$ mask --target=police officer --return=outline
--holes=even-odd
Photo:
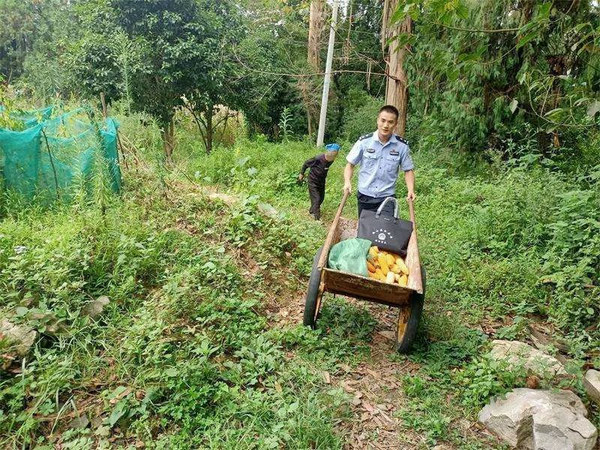
[[[407,199],[414,200],[416,196],[414,190],[414,166],[410,156],[408,144],[404,139],[393,133],[398,121],[399,112],[393,105],[386,105],[380,109],[377,119],[377,131],[361,137],[347,155],[347,164],[344,171],[344,191],[350,193],[352,189],[351,181],[355,165],[360,165],[358,177],[358,214],[360,219],[360,214],[363,209],[375,210],[379,207],[386,197],[395,196],[396,185],[399,170],[403,171],[406,184],[408,190]]]
[[[325,145],[326,152],[319,155],[304,162],[298,177],[299,182],[303,181],[305,171],[310,168],[308,179],[308,187],[311,204],[309,212],[316,220],[320,220],[320,207],[323,202],[325,195],[325,190],[326,178],[330,167],[336,158],[340,147],[337,143]]]

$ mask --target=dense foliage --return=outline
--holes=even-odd
[[[400,38],[412,44],[412,52],[408,62],[413,119],[423,116],[423,123],[412,131],[429,146],[458,148],[473,153],[480,153],[487,149],[500,152],[506,158],[542,159],[546,163],[566,162],[571,165],[589,164],[597,154],[589,154],[589,144],[598,140],[600,75],[598,48],[600,41],[600,9],[592,2],[538,2],[526,1],[508,1],[456,2],[456,10],[443,7],[442,2],[428,1],[408,2],[403,12],[414,18],[415,34]]]
[[[322,381],[321,370],[339,373],[370,360],[367,345],[373,338],[374,320],[366,311],[328,297],[319,330],[313,333],[298,326],[277,327],[267,322],[269,309],[301,298],[314,253],[326,234],[307,214],[308,200],[305,188],[294,181],[299,165],[314,152],[312,145],[294,142],[271,144],[241,140],[232,149],[218,148],[208,157],[202,156],[201,137],[181,141],[181,150],[171,171],[156,162],[162,150],[158,129],[141,125],[138,116],[120,117],[126,134],[145,146],[140,162],[127,171],[127,193],[103,209],[86,199],[50,211],[27,207],[8,197],[3,205],[0,283],[5,294],[0,311],[16,322],[30,325],[41,334],[23,372],[0,381],[0,436],[4,445],[57,442],[83,449],[136,440],[158,448],[215,448],[340,447],[343,436],[337,425],[348,422],[351,399]],[[597,364],[597,288],[571,288],[591,274],[599,246],[590,210],[599,197],[596,185],[577,193],[578,201],[562,205],[569,179],[542,168],[506,168],[502,163],[481,174],[458,175],[432,153],[421,152],[415,156],[419,169],[419,202],[417,208],[422,258],[428,272],[428,290],[423,332],[409,362],[420,368],[410,376],[397,374],[407,398],[399,408],[403,428],[421,433],[429,445],[447,441],[461,448],[491,448],[493,444],[458,430],[459,419],[474,420],[477,410],[492,396],[523,384],[525,375],[482,357],[489,341],[481,326],[495,338],[522,338],[529,318],[546,316],[567,339],[575,364]],[[343,164],[334,163],[324,206],[324,217],[331,218],[336,211]],[[93,424],[89,427],[72,426],[72,413],[61,419],[60,410],[71,411],[70,398]],[[111,299],[102,315],[92,320],[85,311],[102,294]],[[206,195],[211,188],[237,199],[230,206]],[[576,214],[580,234],[566,233],[567,217]],[[344,214],[353,217],[356,206],[352,199]],[[557,386],[557,379],[542,380],[544,386]],[[577,389],[576,379],[559,383]],[[550,275],[556,284],[543,282]]]
[[[271,1],[217,2],[206,0],[130,2],[118,0],[81,0],[77,2],[1,2],[6,20],[0,39],[0,61],[3,77],[21,81],[38,95],[53,97],[56,93],[89,98],[96,102],[103,91],[109,102],[122,99],[127,109],[146,111],[157,119],[167,139],[174,133],[169,125],[176,109],[186,106],[194,115],[208,152],[223,117],[217,105],[244,112],[251,133],[261,133],[278,140],[284,111],[288,128],[295,136],[307,133],[307,114],[314,114],[322,80],[306,63],[308,3]],[[525,159],[570,167],[590,164],[597,156],[599,110],[599,8],[594,2],[474,1],[409,0],[400,2],[394,20],[412,17],[413,33],[398,38],[412,48],[406,62],[409,86],[409,140],[438,148],[454,148],[479,156],[497,151],[504,159]],[[387,71],[380,42],[382,5],[377,1],[350,0],[336,30],[336,51],[327,130],[329,139],[345,135],[347,118],[385,93],[383,74]],[[327,31],[325,27],[321,45],[323,61]]]
[[[124,189],[121,197],[112,197],[100,183],[67,204],[44,206],[4,191],[0,195],[0,318],[35,329],[37,337],[27,357],[12,364],[12,344],[0,339],[0,448],[106,448],[130,446],[160,448],[340,448],[346,444],[354,399],[336,383],[373,361],[370,351],[382,328],[369,310],[329,296],[316,332],[273,317],[273,311],[300,304],[314,255],[327,231],[309,218],[306,189],[295,181],[302,162],[316,153],[307,125],[321,95],[322,75],[307,63],[309,2],[293,0],[75,0],[0,0],[0,127],[19,131],[21,111],[59,103],[99,110],[101,93],[121,125]],[[410,368],[391,375],[405,395],[396,412],[404,435],[418,432],[422,448],[440,443],[467,449],[491,448],[498,443],[463,427],[491,397],[524,385],[527,374],[486,358],[490,339],[527,339],[529,325],[541,325],[570,360],[567,377],[539,380],[542,387],[567,387],[585,398],[580,381],[583,367],[600,367],[600,221],[600,8],[595,1],[476,0],[400,0],[392,22],[412,20],[412,32],[397,37],[409,49],[405,61],[409,92],[407,135],[416,164],[419,247],[429,277],[423,327],[411,356],[382,356],[385,362],[400,362]],[[374,131],[374,118],[384,99],[386,65],[380,40],[382,1],[349,0],[338,24],[326,139],[341,141],[343,150],[329,174],[323,217],[329,222],[338,206],[342,184],[343,154],[361,134]],[[110,301],[99,316],[88,312],[103,295]],[[344,215],[355,215],[356,199],[351,198]],[[319,49],[324,62],[327,26]],[[592,421],[598,422],[598,408],[590,407]]]

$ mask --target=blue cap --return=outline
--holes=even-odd
[[[326,150],[330,152],[338,152],[340,149],[340,145],[336,143],[330,143],[332,144],[327,144],[325,147]]]

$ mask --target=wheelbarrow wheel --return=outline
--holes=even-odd
[[[303,319],[303,323],[305,326],[309,326],[314,329],[316,325],[317,317],[319,313],[322,293],[320,292],[321,272],[318,267],[318,264],[322,249],[322,247],[320,247],[316,254],[313,261],[313,265],[308,285],[308,288],[305,299],[305,306]]]
[[[413,293],[410,304],[400,308],[398,320],[396,337],[397,341],[396,348],[399,353],[407,353],[410,349],[416,336],[423,309],[426,286],[426,272],[423,266],[421,266],[422,284],[423,290],[423,294]]]

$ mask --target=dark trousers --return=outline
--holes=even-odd
[[[373,197],[357,192],[358,206],[358,215],[359,219],[363,209],[366,210],[376,211],[383,202],[386,197]],[[386,214],[393,215],[394,211],[394,203],[388,202],[382,212]]]
[[[309,212],[311,214],[317,219],[321,218],[320,217],[320,207],[324,200],[325,194],[325,185],[321,184],[313,183],[309,181],[308,186],[309,194],[311,202],[311,206]]]

